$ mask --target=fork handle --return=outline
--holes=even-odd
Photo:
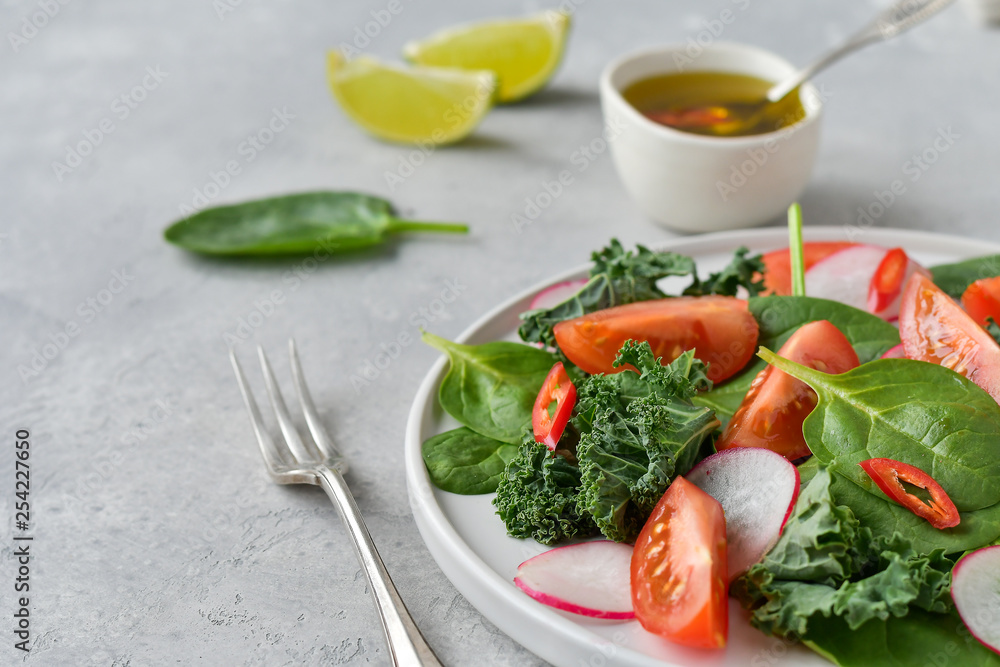
[[[397,591],[377,551],[354,498],[339,471],[325,466],[317,469],[320,484],[327,493],[338,510],[347,528],[364,573],[373,593],[394,666],[406,667],[441,667],[440,662],[424,639]]]

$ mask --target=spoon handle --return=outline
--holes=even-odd
[[[766,96],[769,101],[777,102],[815,74],[850,53],[866,45],[890,39],[910,28],[926,20],[954,2],[954,0],[900,0],[875,17],[872,21],[837,48],[818,59],[789,78],[778,83],[769,90]]]

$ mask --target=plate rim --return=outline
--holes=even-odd
[[[541,658],[557,664],[569,664],[583,649],[585,656],[599,652],[605,656],[604,664],[624,664],[645,667],[691,667],[657,658],[614,643],[526,596],[479,557],[465,541],[437,502],[421,454],[423,421],[437,409],[436,390],[445,373],[448,358],[444,354],[436,360],[419,385],[409,411],[405,430],[404,459],[408,499],[420,535],[439,568],[463,596],[483,615],[524,648]],[[876,236],[871,242],[885,241],[889,234],[899,235],[899,245],[932,245],[940,253],[957,255],[955,261],[1000,251],[1000,243],[935,232],[880,227],[860,230],[858,236]],[[674,238],[648,244],[655,249],[690,253],[692,247],[728,244],[728,248],[787,241],[787,230],[781,226],[761,229],[728,231]],[[478,318],[455,338],[455,342],[466,342],[516,304],[529,299],[547,286],[582,276],[589,269],[589,262],[541,280],[498,304]],[[511,623],[492,610],[483,610],[490,597],[531,621],[545,626],[549,636],[548,647],[523,639],[522,623]],[[804,236],[810,241],[850,240],[852,225],[805,227]],[[576,650],[572,657],[568,654],[565,642],[569,642]],[[977,244],[977,254],[968,255],[970,244]],[[952,250],[946,246],[958,246],[965,249]],[[475,579],[475,585],[468,583],[469,578]],[[707,662],[716,656],[706,656]]]

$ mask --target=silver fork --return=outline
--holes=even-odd
[[[234,350],[230,349],[230,357],[260,448],[271,478],[278,484],[308,483],[320,486],[326,491],[344,521],[369,585],[373,592],[393,664],[408,667],[441,665],[422,636],[399,595],[378,553],[356,503],[342,475],[347,471],[347,462],[331,441],[322,425],[305,382],[294,340],[290,338],[289,349],[293,378],[306,423],[314,441],[303,440],[292,422],[269,363],[262,347],[258,345],[258,355],[267,390],[283,436],[283,445],[276,444],[267,431]]]

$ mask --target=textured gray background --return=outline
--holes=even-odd
[[[469,142],[437,151],[390,194],[384,176],[408,151],[362,134],[335,106],[325,83],[325,50],[347,40],[386,2],[244,1],[220,17],[210,0],[71,2],[15,52],[7,35],[40,9],[35,1],[2,2],[0,297],[3,342],[0,423],[9,444],[17,427],[33,433],[32,651],[26,658],[11,646],[13,447],[0,456],[0,502],[6,527],[0,549],[0,661],[45,664],[384,664],[386,655],[369,596],[336,514],[320,490],[269,485],[227,362],[225,336],[277,289],[283,300],[251,335],[275,352],[278,373],[287,373],[282,347],[289,334],[297,336],[314,393],[333,435],[355,464],[349,479],[387,565],[429,641],[447,664],[525,665],[538,662],[464,602],[430,558],[410,518],[401,457],[404,423],[412,395],[437,354],[421,344],[409,345],[370,385],[355,389],[349,378],[402,333],[416,334],[413,315],[422,307],[436,311],[430,330],[452,337],[496,303],[547,275],[578,264],[614,233],[627,242],[659,242],[671,236],[642,218],[620,187],[607,154],[599,158],[520,236],[509,218],[570,162],[574,150],[600,134],[597,77],[608,59],[636,47],[686,40],[727,7],[737,15],[722,37],[769,47],[800,63],[862,24],[881,1],[582,1],[563,67],[548,90],[526,103],[494,110]],[[977,27],[954,7],[930,24],[845,62],[818,78],[830,93],[818,168],[802,201],[809,224],[847,224],[895,179],[906,178],[907,191],[877,222],[884,226],[944,231],[998,241],[996,180],[1000,67],[996,33]],[[322,263],[213,261],[190,256],[162,242],[160,232],[228,160],[239,160],[243,171],[218,195],[217,203],[312,188],[357,189],[390,196],[406,214],[425,219],[468,221],[474,228],[469,238],[417,238],[356,257]],[[404,9],[364,51],[394,58],[405,41],[458,21],[539,10],[545,3],[402,0]],[[79,166],[58,180],[51,165],[106,117],[116,127]],[[916,183],[904,176],[904,164],[948,126],[961,137]],[[251,163],[239,151],[240,143],[267,123],[276,107],[295,117]],[[80,330],[38,375],[23,379],[17,370],[72,321]],[[167,75],[124,120],[113,102],[141,83],[148,66]],[[86,301],[101,298],[116,270],[131,278],[99,313],[88,313]],[[442,310],[436,302],[448,279],[460,282],[462,293]]]

